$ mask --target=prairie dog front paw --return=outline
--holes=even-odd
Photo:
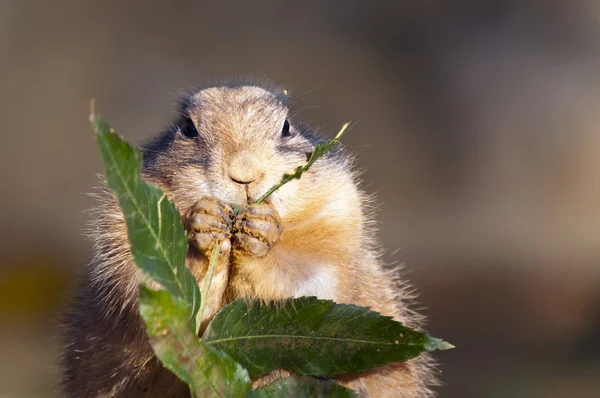
[[[233,211],[230,205],[214,197],[203,197],[188,210],[185,215],[185,224],[190,245],[209,258],[215,241],[221,243],[221,253],[224,254],[230,250],[230,244],[231,232],[233,224]]]
[[[259,204],[252,204],[241,208],[235,219],[235,223],[233,229],[232,246],[236,254],[247,255],[257,257],[261,257],[267,254],[268,251],[279,239],[283,229],[282,222],[279,214],[273,206],[265,203]]]

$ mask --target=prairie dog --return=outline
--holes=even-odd
[[[410,297],[391,271],[384,271],[378,261],[378,249],[369,208],[369,199],[358,187],[351,159],[343,150],[337,150],[320,159],[300,179],[288,183],[259,205],[249,205],[280,180],[281,176],[303,164],[320,138],[310,130],[299,126],[290,116],[285,96],[254,86],[224,86],[204,89],[183,98],[179,117],[170,129],[142,148],[144,156],[143,178],[163,189],[180,210],[189,239],[190,246],[186,263],[201,285],[207,269],[209,253],[214,242],[219,241],[222,249],[211,287],[202,328],[222,306],[236,297],[276,300],[294,297],[311,296],[369,307],[413,327],[420,327],[421,317],[406,307]],[[131,257],[124,218],[114,198],[105,192],[97,210],[93,227],[94,255],[88,267],[85,288],[66,323],[67,343],[63,359],[65,393],[71,397],[176,397],[188,395],[187,387],[160,365],[148,343],[136,303],[141,274]],[[365,396],[427,397],[433,394],[429,387],[436,383],[429,357],[423,355],[415,359],[378,368],[359,376],[342,378],[338,381]],[[261,385],[283,376],[285,372],[274,373],[254,382]],[[234,217],[232,207],[241,209]]]

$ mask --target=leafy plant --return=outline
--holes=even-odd
[[[239,298],[223,308],[212,320],[202,339],[208,345],[226,353],[246,368],[252,377],[264,376],[274,369],[287,369],[297,374],[329,378],[341,374],[362,372],[388,363],[409,360],[424,351],[447,348],[447,343],[406,327],[388,317],[358,306],[337,304],[329,300],[320,300],[315,297],[303,297],[281,303],[263,304],[257,301],[249,303]]]
[[[220,245],[215,244],[201,298],[197,282],[184,264],[188,246],[179,211],[160,189],[143,181],[140,174],[142,162],[141,152],[119,136],[92,109],[90,120],[104,161],[107,182],[117,198],[125,216],[134,261],[144,273],[162,286],[163,290],[153,290],[142,283],[139,298],[140,313],[146,324],[150,343],[162,364],[187,384],[194,396],[266,397],[285,396],[352,396],[352,392],[330,380],[324,381],[314,377],[327,378],[341,374],[362,372],[377,366],[408,360],[426,351],[449,349],[453,346],[424,332],[418,332],[366,308],[309,297],[290,299],[282,303],[262,303],[237,299],[217,312],[201,339],[198,332]],[[282,177],[281,181],[256,202],[261,201],[289,181],[300,178],[311,165],[334,147],[348,126],[347,122],[331,142],[316,146],[307,163]],[[304,377],[292,376],[251,391],[250,376],[257,377],[267,374],[275,369],[285,369]]]
[[[175,297],[183,298],[189,305],[189,313],[185,316],[190,321],[192,328],[196,329],[195,316],[200,306],[200,292],[195,279],[185,264],[188,247],[187,239],[179,212],[174,205],[159,188],[143,181],[141,177],[142,156],[141,152],[116,135],[113,129],[92,111],[90,119],[105,167],[106,180],[117,199],[125,217],[134,260],[144,273],[157,282]]]
[[[199,339],[187,320],[190,308],[187,302],[183,299],[173,296],[167,290],[157,291],[141,285],[139,299],[141,316],[145,320],[151,344],[156,354],[161,360],[164,366],[174,373],[182,380],[188,384],[193,394],[202,397],[214,395],[225,396],[244,396],[249,391],[251,384],[247,371],[223,352],[203,343]]]

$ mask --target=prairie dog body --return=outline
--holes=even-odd
[[[218,240],[222,248],[210,291],[203,327],[223,305],[237,297],[273,300],[304,296],[311,296],[369,307],[413,327],[419,327],[421,318],[406,307],[407,295],[392,273],[380,268],[371,217],[367,210],[368,198],[358,189],[350,158],[342,151],[331,153],[319,160],[298,180],[292,181],[271,195],[264,204],[250,205],[278,181],[282,175],[303,164],[319,139],[317,135],[296,125],[289,117],[284,98],[256,86],[211,87],[186,97],[182,104],[181,115],[172,128],[144,147],[143,179],[161,187],[182,213],[190,244],[186,264],[200,283],[204,278],[212,245]],[[63,360],[65,393],[73,397],[187,396],[187,387],[159,365],[147,341],[143,324],[137,312],[137,289],[141,276],[131,257],[124,218],[114,198],[107,194],[98,209],[93,231],[95,253],[88,268],[86,288],[67,322],[67,346]],[[381,367],[360,376],[343,378],[339,381],[365,396],[427,397],[433,395],[428,387],[436,383],[426,355],[410,361]],[[276,372],[254,383],[264,384],[284,374]],[[233,215],[232,207],[240,207],[239,214]]]

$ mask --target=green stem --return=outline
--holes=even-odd
[[[220,251],[220,242],[215,242],[205,278],[203,286],[201,292],[201,301],[199,310],[196,317],[196,333],[198,335],[207,302],[211,282],[218,259]]]
[[[266,193],[253,203],[254,204],[258,204],[262,203],[265,199],[282,186],[288,181],[280,181],[279,183],[275,185],[266,192]]]

